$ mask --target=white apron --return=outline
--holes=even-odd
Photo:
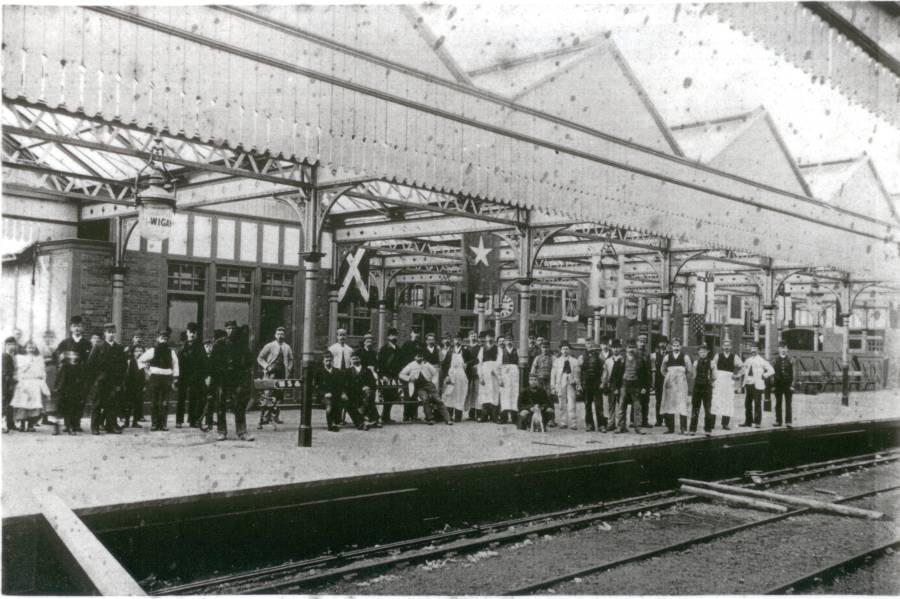
[[[443,400],[447,408],[450,408],[462,411],[466,410],[466,401],[469,387],[469,383],[465,373],[465,363],[461,353],[453,353],[451,357],[450,367],[444,382],[445,386]]]
[[[513,364],[505,364],[500,367],[500,376],[504,386],[500,390],[500,410],[517,410],[519,385],[519,369],[517,365]]]
[[[485,404],[498,405],[500,390],[497,380],[493,373],[500,374],[499,370],[500,364],[497,360],[496,361],[482,362],[479,366],[479,370],[478,374],[479,380],[476,408],[481,409]]]
[[[686,416],[690,414],[690,404],[688,396],[688,386],[686,374],[686,368],[681,366],[673,366],[668,368],[665,376],[660,413],[663,414],[674,414]]]
[[[735,384],[732,372],[716,370],[712,393],[711,408],[711,413],[717,416],[724,417],[732,417],[734,409]]]

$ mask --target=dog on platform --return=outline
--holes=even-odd
[[[531,432],[540,432],[544,434],[545,430],[542,413],[540,406],[535,406],[531,407],[532,416],[530,424],[530,428]]]

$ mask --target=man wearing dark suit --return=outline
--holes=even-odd
[[[366,333],[363,338],[363,345],[358,351],[358,353],[362,367],[367,369],[371,369],[377,378],[378,366],[378,352],[374,345],[375,341],[373,335],[370,333]]]
[[[11,336],[4,341],[4,349],[2,357],[2,390],[3,414],[5,421],[5,427],[2,432],[7,433],[16,429],[14,418],[14,410],[10,405],[15,390],[16,382],[16,370],[15,365],[16,341],[15,337]]]
[[[398,401],[399,395],[399,373],[405,364],[397,344],[398,332],[396,328],[390,328],[387,333],[387,342],[378,350],[377,365],[377,370],[382,388],[382,394],[384,403],[381,420],[383,424],[388,424],[393,422],[391,418],[391,410],[394,403]]]
[[[248,399],[247,385],[249,381],[248,375],[254,361],[244,338],[239,334],[236,321],[225,322],[226,336],[214,344],[210,360],[214,383],[220,392],[217,410],[217,420],[218,440],[224,441],[227,437],[226,409],[230,405],[234,414],[237,437],[241,440],[252,441],[255,439],[247,432],[245,411]]]
[[[332,352],[326,352],[323,356],[322,368],[316,374],[314,386],[317,395],[325,408],[326,414],[326,423],[329,431],[338,432],[342,421],[342,410],[346,379],[346,371],[334,368]]]
[[[662,370],[662,364],[667,352],[668,340],[663,337],[657,342],[657,351],[653,352],[650,357],[652,372],[652,386],[655,397],[655,426],[663,426],[663,419],[660,411],[665,378],[665,374]]]
[[[70,319],[70,335],[58,345],[56,352],[57,362],[61,364],[65,362],[67,369],[66,375],[62,381],[57,381],[56,386],[60,400],[60,410],[63,415],[66,432],[77,433],[82,431],[80,422],[87,393],[85,381],[85,370],[88,358],[92,348],[90,341],[83,337],[83,322],[81,317],[76,315]]]
[[[351,356],[351,367],[347,375],[346,395],[348,399],[347,410],[357,428],[363,428],[367,430],[370,425],[376,428],[381,428],[379,417],[375,404],[375,391],[378,384],[373,370],[362,365],[360,354],[362,350],[358,350]]]
[[[205,389],[204,381],[208,373],[206,367],[207,361],[202,342],[198,335],[198,324],[190,321],[186,328],[186,340],[178,356],[181,378],[176,406],[176,428],[181,428],[185,420],[186,413],[189,427],[199,428],[199,421],[203,405]]]
[[[776,399],[775,414],[775,426],[781,426],[783,422],[788,428],[792,427],[792,400],[794,377],[794,366],[793,359],[787,355],[787,346],[782,340],[778,345],[778,355],[772,363],[773,368],[775,372],[773,384]],[[782,418],[784,408],[784,421]]]
[[[107,433],[121,434],[122,430],[118,425],[117,418],[120,411],[120,402],[127,366],[127,362],[123,347],[115,341],[116,327],[114,323],[105,323],[104,328],[104,339],[92,349],[87,362],[87,379],[90,386],[93,407],[91,419],[91,433],[98,436],[102,427]]]
[[[439,367],[441,362],[441,353],[440,348],[436,343],[436,337],[434,333],[428,333],[425,337],[425,345],[423,349],[423,360],[436,367]]]
[[[589,338],[585,343],[585,352],[583,356],[581,369],[583,394],[585,407],[585,427],[586,431],[598,430],[606,426],[603,411],[601,387],[604,360]]]

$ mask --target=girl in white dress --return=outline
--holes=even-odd
[[[43,396],[49,396],[50,393],[46,383],[46,374],[44,361],[34,341],[28,341],[25,346],[25,353],[16,356],[16,370],[17,384],[11,405],[15,410],[15,419],[20,422],[20,431],[34,432],[34,425],[40,417],[43,406]]]

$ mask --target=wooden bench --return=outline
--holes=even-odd
[[[802,371],[798,377],[796,384],[799,392],[807,394],[816,394],[824,390],[825,386],[829,384],[830,380],[826,373],[820,370]]]

